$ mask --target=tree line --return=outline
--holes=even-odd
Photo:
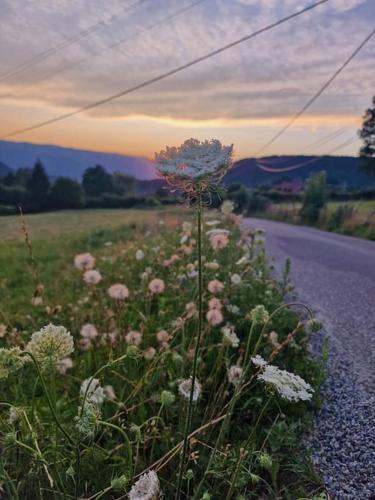
[[[155,196],[142,197],[137,194],[137,181],[133,177],[117,172],[111,175],[100,165],[87,168],[83,175],[82,183],[64,176],[51,180],[48,176],[42,162],[38,160],[32,168],[20,168],[7,174],[0,179],[0,214],[10,214],[15,212],[19,206],[29,213],[52,210],[90,208],[129,208],[136,205],[153,206],[162,203],[170,203],[166,192],[157,192]]]

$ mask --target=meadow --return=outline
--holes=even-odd
[[[0,403],[0,483],[5,499],[60,499],[64,498],[149,500],[159,498],[175,498],[182,450],[198,318],[197,293],[197,230],[192,210],[181,208],[158,211],[104,210],[60,212],[0,219],[0,381],[3,387]],[[311,425],[312,412],[320,405],[319,391],[324,375],[324,359],[313,359],[307,349],[309,337],[317,326],[307,308],[301,304],[285,305],[292,287],[288,277],[288,265],[281,283],[273,278],[264,246],[264,235],[255,229],[243,234],[239,227],[241,219],[231,213],[207,210],[203,225],[203,336],[198,348],[198,364],[191,432],[188,439],[187,464],[183,470],[181,498],[208,499],[290,498],[325,498],[319,477],[313,468],[303,437]]]

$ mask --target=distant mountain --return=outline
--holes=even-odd
[[[327,172],[327,178],[329,183],[345,185],[349,187],[367,187],[375,185],[375,178],[363,174],[359,169],[359,159],[356,157],[345,157],[325,156],[321,157],[307,156],[272,156],[258,160],[250,158],[237,161],[234,166],[229,172],[223,180],[226,185],[241,183],[248,187],[253,187],[261,185],[270,185],[285,179],[305,181],[312,173],[324,170]],[[275,169],[280,169],[280,172],[270,172],[259,168],[259,164]],[[290,171],[282,171],[282,170],[290,167]],[[293,166],[301,166],[298,168],[292,169]]]
[[[3,177],[8,174],[12,170],[9,166],[4,163],[0,161],[0,177]]]
[[[9,167],[13,169],[20,167],[32,167],[37,159],[41,160],[44,165],[49,176],[53,178],[64,176],[80,180],[86,168],[100,163],[110,174],[116,171],[135,177],[138,181],[138,191],[142,194],[149,194],[154,192],[165,184],[157,178],[153,162],[144,157],[123,155],[67,148],[58,146],[0,141],[0,176],[5,174],[9,171]],[[323,157],[305,156],[274,156],[261,159],[262,163],[275,169],[280,169],[280,172],[268,172],[259,168],[257,160],[252,158],[238,160],[224,179],[226,185],[241,183],[248,187],[273,184],[283,180],[295,180],[304,181],[314,172],[325,170],[329,181],[350,187],[363,187],[375,185],[375,179],[364,174],[359,169],[359,160],[355,157],[343,157],[327,156]],[[302,168],[291,169],[287,172],[282,170],[286,168],[301,165]]]
[[[44,165],[49,176],[53,178],[60,176],[64,176],[79,180],[87,168],[96,164],[101,164],[108,172],[112,173],[116,171],[132,176],[140,180],[150,180],[156,177],[153,162],[144,157],[132,156],[75,149],[51,145],[41,145],[29,143],[23,143],[0,141],[0,161],[14,169],[20,167],[32,167],[38,158]]]

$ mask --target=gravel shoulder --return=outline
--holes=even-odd
[[[325,404],[317,418],[314,434],[311,439],[314,459],[323,476],[327,489],[334,498],[346,500],[357,499],[375,499],[375,278],[375,242],[329,233],[315,229],[258,219],[245,219],[244,226],[261,228],[267,232],[266,244],[269,255],[273,258],[276,272],[281,271],[286,258],[290,256],[292,263],[291,277],[300,300],[308,304],[323,323],[329,340],[330,352]],[[313,348],[318,349],[323,338],[321,334],[312,340]]]

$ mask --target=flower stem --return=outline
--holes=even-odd
[[[195,385],[199,350],[202,331],[203,297],[203,284],[202,261],[202,199],[199,197],[197,209],[197,218],[198,232],[197,236],[198,258],[198,328],[193,362],[192,379],[189,401],[188,408],[188,412],[185,425],[183,448],[181,458],[176,498],[178,500],[181,498],[181,491],[186,462],[186,458],[188,446],[188,437],[190,432],[193,412],[193,397]]]

